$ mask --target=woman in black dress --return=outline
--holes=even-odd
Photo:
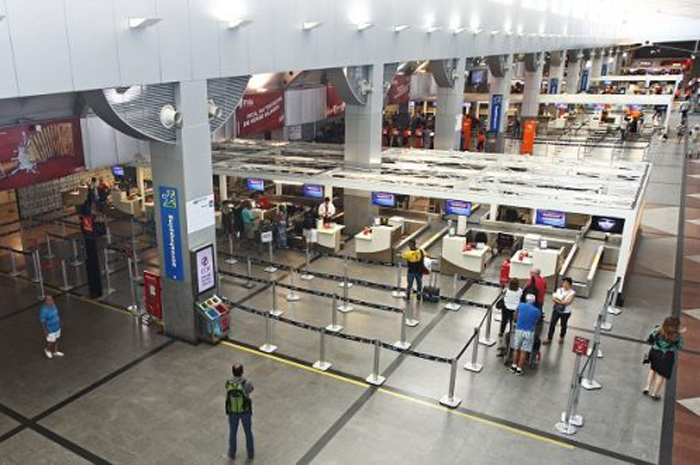
[[[681,336],[684,330],[680,327],[680,319],[676,317],[667,317],[660,328],[655,328],[649,336],[648,341],[651,346],[648,357],[650,368],[647,384],[643,392],[646,396],[650,394],[655,401],[661,398],[659,394],[665,383],[672,376],[675,359],[675,353],[682,348],[683,340]]]

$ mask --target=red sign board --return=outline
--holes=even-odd
[[[469,151],[470,147],[472,120],[471,116],[466,116],[463,120],[462,127],[463,141],[463,145],[462,149],[465,151]]]
[[[590,340],[582,337],[577,336],[574,340],[573,347],[573,353],[581,355],[586,355],[589,347]]]
[[[536,128],[537,122],[534,120],[526,120],[523,125],[523,139],[521,147],[521,154],[532,154],[533,152],[536,132]]]
[[[393,80],[387,94],[387,104],[403,104],[409,102],[410,86],[410,76],[396,75]]]
[[[329,118],[335,117],[344,114],[345,106],[344,102],[336,91],[332,85],[328,85],[326,89],[326,95],[327,99],[326,104],[326,117]]]
[[[270,91],[266,92],[249,94],[244,95],[242,102],[236,111],[237,133],[240,136],[260,134],[282,128],[284,123],[284,93],[281,91]]]
[[[29,124],[0,128],[0,191],[45,182],[84,170],[84,156],[80,123],[78,118],[63,119],[43,123]]]
[[[145,294],[145,304],[148,314],[156,318],[163,319],[162,295],[161,280],[159,275],[146,269],[143,273]]]

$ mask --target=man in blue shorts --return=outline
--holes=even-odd
[[[535,306],[536,297],[532,294],[528,294],[524,302],[518,305],[515,316],[516,322],[516,330],[514,340],[514,356],[511,371],[517,375],[523,375],[523,366],[526,358],[526,354],[530,353],[533,349],[536,328],[542,312]]]

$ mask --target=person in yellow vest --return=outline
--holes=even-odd
[[[426,252],[418,247],[415,240],[411,240],[409,243],[409,249],[401,254],[402,259],[406,260],[408,269],[407,274],[407,280],[406,299],[410,300],[412,290],[414,281],[415,281],[417,289],[417,298],[422,299],[422,283],[423,273],[425,269],[424,260],[427,256]]]

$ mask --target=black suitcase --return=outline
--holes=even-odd
[[[428,302],[435,303],[439,302],[440,298],[440,289],[437,284],[437,273],[431,272],[429,276],[429,284],[423,287],[423,293],[422,297],[424,301]]]

